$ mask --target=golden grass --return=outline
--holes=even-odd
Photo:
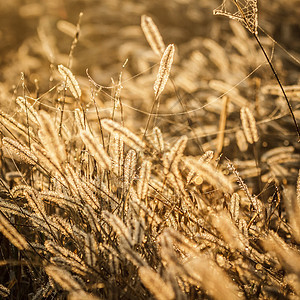
[[[285,96],[265,65],[264,57],[249,32],[257,37],[257,1],[231,1],[232,6],[238,9],[236,14],[224,8],[225,1],[215,13],[229,16],[233,19],[229,26],[226,19],[209,17],[220,1],[179,1],[155,3],[125,0],[121,2],[104,1],[101,6],[89,1],[85,9],[80,1],[53,2],[58,31],[47,13],[51,8],[48,3],[20,4],[16,18],[30,20],[39,19],[38,32],[24,38],[12,61],[3,62],[3,81],[0,85],[1,168],[0,185],[0,295],[9,299],[295,299],[300,296],[300,229],[300,157],[295,128],[282,99],[287,95],[294,108],[294,116],[299,116],[299,85],[297,75],[299,49],[293,35],[287,36],[290,51],[279,52],[274,40],[260,37],[262,42],[285,85]],[[274,34],[281,23],[294,34],[295,19],[291,2],[281,0],[272,5],[267,0],[260,18]],[[267,19],[269,15],[282,11],[283,6],[290,14],[290,20]],[[71,14],[69,20],[63,20],[56,12]],[[70,22],[78,18],[76,8],[83,10],[76,25]],[[0,7],[15,16],[15,9]]]

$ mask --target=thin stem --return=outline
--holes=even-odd
[[[254,36],[264,55],[275,77],[278,83],[283,94],[289,109],[291,115],[298,135],[298,142],[300,142],[300,131],[295,117],[293,112],[292,107],[288,99],[284,89],[276,71],[264,48],[263,47],[257,35],[258,34],[253,33]]]
[[[143,135],[143,139],[145,138],[147,133],[151,118],[156,104],[158,100],[159,99],[155,99],[152,105],[150,113],[148,117],[145,130]]]
[[[68,58],[68,62],[67,67],[70,68],[71,68],[72,64],[73,56],[74,51],[77,45],[79,39],[80,29],[81,19],[84,13],[80,12],[77,24],[76,32],[72,43]],[[66,81],[65,79],[64,86],[64,87],[62,99],[61,111],[59,127],[59,136],[61,136],[61,132],[62,128],[64,111],[65,101],[66,85]]]
[[[251,32],[255,38],[263,53],[275,77],[279,85],[287,104],[294,123],[298,136],[298,142],[300,142],[300,131],[290,103],[276,71],[264,48],[261,43],[258,36],[257,30],[252,30],[247,17],[245,15],[242,9],[237,0],[233,0],[233,1],[241,15],[246,25]]]

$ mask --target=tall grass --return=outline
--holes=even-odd
[[[257,16],[248,24],[241,13],[234,15],[242,23],[230,22],[229,26],[215,18],[211,36],[180,38],[181,29],[171,31],[173,25],[148,17],[147,6],[124,0],[125,14],[131,19],[132,7],[139,8],[138,16],[120,34],[124,40],[123,44],[110,34],[109,40],[119,43],[119,61],[110,61],[110,52],[106,51],[110,72],[100,63],[105,71],[89,66],[87,53],[92,53],[93,40],[89,36],[94,29],[89,22],[98,10],[108,20],[118,9],[114,1],[100,8],[92,3],[80,17],[77,26],[65,21],[57,27],[71,35],[69,43],[71,50],[61,53],[55,43],[56,36],[44,34],[50,26],[41,17],[38,34],[42,48],[38,57],[35,38],[29,42],[34,48],[33,61],[23,51],[22,66],[30,63],[48,75],[32,84],[30,74],[22,75],[20,86],[15,86],[11,98],[7,81],[2,85],[0,122],[1,126],[0,251],[0,296],[9,299],[273,299],[297,298],[300,294],[299,220],[300,216],[300,154],[293,123],[282,103],[281,89],[264,70],[264,57],[246,29],[256,36]],[[292,81],[294,74],[291,66],[287,78],[292,85],[284,89],[290,101],[294,101],[294,115],[298,117],[299,85]],[[202,14],[198,7],[207,8],[217,3],[206,1],[202,5],[191,0],[192,11],[188,10],[188,21],[192,23]],[[273,40],[260,39],[266,49],[272,49]],[[182,1],[174,1],[175,10],[189,7]],[[24,5],[20,7],[20,15],[34,13]],[[281,63],[285,62],[285,56],[274,51],[274,55]],[[160,9],[169,8],[165,3],[157,4]],[[246,5],[254,1],[232,1]],[[43,4],[35,6],[37,16]],[[111,71],[113,76],[111,85],[107,80]],[[47,70],[40,64],[48,60]],[[278,70],[284,74],[284,68],[278,64]],[[296,56],[290,59],[298,66]],[[166,48],[163,40],[170,42]],[[228,42],[225,46],[222,34]]]

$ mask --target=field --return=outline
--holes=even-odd
[[[300,2],[296,0],[257,1],[253,0],[176,0],[165,1],[128,0],[31,0],[12,0],[6,3],[0,2],[0,251],[0,298],[21,300],[58,299],[162,299],[300,299],[300,134],[298,124],[300,117],[300,24]]]

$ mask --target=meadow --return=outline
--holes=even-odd
[[[5,4],[0,2],[0,232],[0,296],[4,299],[78,299],[156,299],[160,300],[185,299],[300,299],[300,148],[298,123],[300,119],[300,27],[299,23],[300,7],[298,0],[238,0],[172,0],[168,1],[124,0],[46,0],[38,1],[12,0]]]

